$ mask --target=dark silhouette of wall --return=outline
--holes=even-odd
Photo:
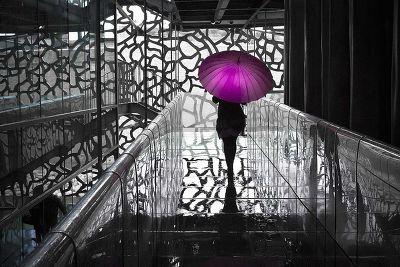
[[[350,129],[396,146],[400,146],[400,109],[398,53],[399,49],[398,37],[399,33],[399,23],[398,19],[399,5],[399,0],[390,0],[380,4],[372,0],[292,0],[286,2],[286,70],[286,104]]]

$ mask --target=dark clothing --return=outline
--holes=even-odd
[[[214,103],[219,103],[218,110],[218,117],[217,121],[216,128],[219,138],[233,137],[237,137],[244,130],[246,117],[244,113],[240,104],[236,103],[227,102],[223,100],[213,97],[212,99]]]
[[[233,171],[233,165],[236,153],[236,143],[237,137],[225,137],[227,138],[222,138],[223,142],[223,147],[226,161],[227,167],[228,181],[230,180],[228,179],[233,179],[234,174]]]
[[[59,208],[63,214],[67,213],[66,209],[62,202],[56,195],[51,195],[45,199],[39,203],[35,206],[29,211],[30,215],[23,217],[23,222],[29,224],[33,225],[35,230],[36,236],[36,241],[40,242],[47,233],[57,224]]]
[[[219,103],[218,110],[218,115],[216,127],[218,135],[223,141],[223,147],[227,168],[228,185],[226,189],[225,200],[223,211],[231,213],[238,212],[238,209],[236,203],[236,192],[234,184],[234,172],[233,168],[236,151],[236,142],[238,137],[244,130],[246,121],[246,117],[240,104],[223,101],[215,97],[212,98],[214,103]]]

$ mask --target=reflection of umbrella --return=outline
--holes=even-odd
[[[201,64],[199,68],[199,78],[202,85],[208,92],[217,97],[226,101],[240,103],[245,103],[256,100],[266,95],[266,93],[272,89],[273,83],[271,72],[263,62],[245,52],[235,51],[224,51],[212,55],[206,58]]]

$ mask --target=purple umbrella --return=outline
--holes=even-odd
[[[273,87],[273,81],[271,73],[267,66],[261,61],[245,52],[235,51],[224,51],[212,55],[206,58],[201,64],[199,68],[199,78],[201,83],[206,90],[213,95],[228,102],[245,103],[256,100],[266,95]]]

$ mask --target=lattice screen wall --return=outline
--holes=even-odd
[[[187,126],[213,126],[216,111],[209,94],[205,93],[198,79],[198,68],[203,59],[217,51],[234,50],[247,51],[265,62],[271,70],[275,83],[275,89],[283,89],[284,53],[284,38],[283,27],[260,27],[247,30],[235,29],[206,29],[187,31],[178,31],[171,29],[168,18],[164,17],[164,24],[161,15],[148,11],[147,30],[148,37],[147,66],[151,71],[150,79],[148,83],[148,96],[152,106],[161,109],[177,89],[186,92],[192,92],[193,96],[186,102],[183,123]],[[137,23],[136,27],[131,26],[129,20],[121,14],[118,15],[118,58],[132,67],[132,75],[122,80],[122,84],[130,84],[129,92],[135,100],[140,101],[137,91],[141,91],[143,96],[143,81],[145,65],[144,55],[145,50],[143,16],[143,9],[138,6],[125,7],[125,13]],[[152,77],[162,77],[157,79]]]

